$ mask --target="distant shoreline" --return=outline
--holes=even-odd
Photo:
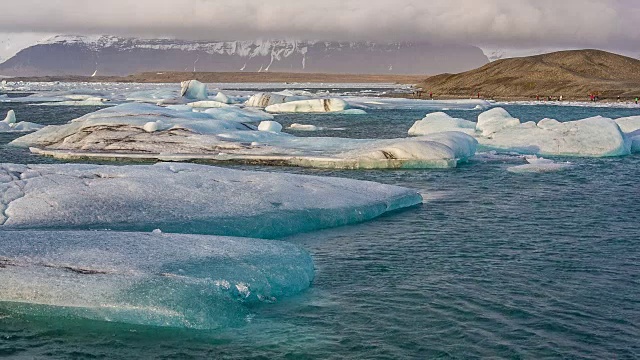
[[[338,83],[375,83],[413,85],[425,80],[428,75],[381,75],[359,74],[332,74],[310,73],[288,73],[266,72],[256,73],[234,72],[145,72],[127,76],[49,76],[4,78],[4,80],[11,82],[87,82],[91,83],[100,82],[129,83],[174,83],[194,79],[206,83]]]

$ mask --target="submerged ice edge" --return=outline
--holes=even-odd
[[[33,316],[81,318],[141,325],[201,329],[215,329],[241,324],[249,311],[248,306],[263,303],[274,303],[308,289],[314,277],[313,261],[308,253],[294,245],[284,242],[253,239],[195,235],[103,232],[80,232],[67,230],[62,232],[18,231],[0,231],[0,308],[11,312]]]

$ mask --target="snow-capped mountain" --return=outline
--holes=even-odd
[[[140,39],[109,36],[56,36],[23,50],[0,65],[0,74],[16,76],[67,75],[125,75],[147,71],[205,71],[228,72],[236,71],[257,72],[261,71],[284,72],[395,74],[433,74],[445,72],[458,72],[471,69],[487,63],[488,59],[478,47],[464,45],[437,45],[426,43],[413,43],[335,42],[274,40],[209,42],[205,41],[188,41],[169,39]]]

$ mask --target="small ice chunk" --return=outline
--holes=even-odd
[[[300,131],[319,131],[317,130],[321,129],[314,125],[308,125],[295,123],[291,125],[290,124],[289,129]]]
[[[507,171],[514,173],[539,173],[554,172],[564,170],[572,167],[572,163],[556,163],[552,160],[539,157],[535,156],[528,156],[524,159],[529,163],[524,165],[515,166],[507,168]]]
[[[272,132],[278,133],[282,131],[283,127],[281,124],[275,121],[263,121],[259,124],[258,129],[259,131]]]
[[[155,132],[159,130],[159,126],[158,122],[147,122],[144,126],[143,128],[146,132],[151,133]]]
[[[230,98],[228,96],[221,92],[217,92],[219,93],[212,99],[215,101],[221,103],[227,104],[231,104],[232,102]]]
[[[181,83],[181,96],[187,99],[200,100],[207,100],[208,96],[208,93],[206,85],[196,80],[188,80],[190,81],[185,81]]]
[[[3,122],[7,124],[13,124],[17,122],[14,110],[9,110]]]

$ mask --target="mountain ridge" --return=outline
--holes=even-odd
[[[238,71],[259,72],[265,71],[288,72],[390,74],[431,74],[447,71],[463,71],[487,63],[488,59],[481,49],[471,45],[441,45],[425,43],[405,42],[388,43],[275,40],[235,41],[196,41],[165,39],[141,39],[110,36],[84,36],[64,35],[51,38],[24,49],[0,65],[0,74],[15,76],[50,76],[69,75],[88,76],[94,74],[106,76],[123,76],[140,72],[161,71],[228,72]]]

